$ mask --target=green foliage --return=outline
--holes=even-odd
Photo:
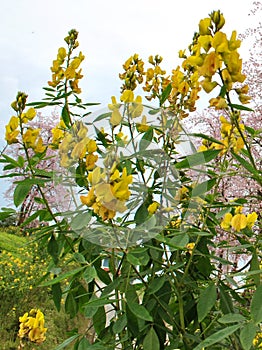
[[[240,43],[233,35],[229,40],[221,30],[225,21],[220,11],[215,11],[199,22],[199,32],[195,36],[188,53],[182,52],[182,69],[173,70],[171,79],[160,67],[162,59],[159,55],[149,57],[150,68],[145,73],[144,63],[137,54],[129,58],[123,66],[124,70],[120,77],[124,82],[119,104],[114,96],[108,107],[110,111],[85,122],[83,111],[91,104],[81,102],[78,84],[82,76],[79,67],[84,58],[82,52],[76,53],[78,32],[73,29],[65,39],[68,49],[60,48],[51,68],[53,74],[44,101],[29,104],[36,108],[57,105],[61,108],[61,122],[52,130],[53,140],[44,146],[39,130],[32,130],[27,124],[36,114],[34,109],[26,110],[26,95],[19,92],[11,107],[17,112],[6,127],[6,139],[9,145],[20,142],[24,150],[24,158],[13,159],[3,154],[1,161],[8,170],[23,168],[26,179],[15,181],[14,203],[18,208],[23,205],[30,190],[34,185],[40,196],[34,199],[42,206],[25,220],[23,226],[38,220],[46,225],[38,225],[31,245],[14,250],[10,241],[3,242],[0,290],[3,296],[13,296],[15,291],[17,300],[38,285],[39,295],[49,292],[57,310],[65,310],[71,320],[78,318],[83,319],[83,327],[79,326],[70,333],[68,338],[58,345],[57,350],[73,346],[74,350],[90,349],[163,350],[242,349],[251,349],[262,322],[261,247],[261,218],[256,207],[250,209],[244,192],[241,198],[229,200],[224,194],[223,181],[233,174],[240,176],[241,180],[252,179],[257,186],[261,185],[261,172],[257,156],[253,152],[255,129],[246,129],[241,119],[241,111],[251,111],[246,107],[230,101],[236,94],[241,102],[250,99],[245,94],[247,87],[238,87],[245,79],[241,72],[242,62],[237,51]],[[192,134],[202,139],[201,149],[197,151],[181,120],[194,110],[201,87],[209,94],[218,84],[222,87],[219,95],[210,99],[210,106],[221,111],[221,140],[201,134]],[[64,171],[66,185],[70,188],[70,201],[75,205],[72,211],[58,212],[51,207],[45,194],[46,184],[51,181],[53,174],[47,170],[43,173],[37,168],[40,162],[48,159],[49,149],[55,150]],[[145,78],[144,90],[149,93],[147,99],[157,98],[160,108],[147,111],[140,96],[135,97],[133,91]],[[3,209],[0,217],[7,218],[13,212]],[[243,258],[242,266],[236,265],[239,257]],[[91,139],[90,128],[96,132]],[[102,120],[103,128],[98,128]]]

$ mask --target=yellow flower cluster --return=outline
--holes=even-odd
[[[65,39],[69,47],[67,52],[63,46],[59,48],[56,60],[54,60],[51,69],[52,73],[52,81],[48,82],[49,86],[53,87],[57,87],[60,83],[68,81],[71,88],[73,92],[77,94],[81,93],[81,90],[78,85],[79,81],[83,76],[79,67],[85,57],[81,52],[75,57],[71,59],[71,55],[73,50],[78,46],[77,37],[79,32],[73,30],[69,32],[69,35]]]
[[[172,89],[170,94],[169,99],[171,110],[175,111],[178,116],[182,119],[188,116],[188,114],[186,111],[192,112],[196,109],[195,105],[198,98],[199,98],[198,93],[200,90],[200,85],[198,80],[198,76],[197,72],[192,72],[186,73],[182,72],[179,66],[176,69],[172,70],[171,83]]]
[[[242,133],[245,131],[245,127],[243,123],[240,123],[240,115],[234,114],[230,121],[223,116],[220,117],[221,127],[220,131],[221,135],[220,143],[210,143],[206,140],[202,140],[202,145],[200,146],[199,151],[204,151],[208,149],[216,149],[221,150],[220,155],[224,154],[227,150],[232,149],[236,153],[237,153],[244,148],[244,141],[238,129],[239,127]],[[236,120],[238,128],[234,125]]]
[[[145,85],[142,89],[147,92],[151,92],[149,96],[145,96],[149,101],[153,99],[153,98],[160,97],[162,93],[170,82],[170,79],[167,77],[165,77],[166,71],[161,69],[160,64],[161,63],[163,59],[161,56],[157,55],[153,57],[152,54],[149,58],[149,62],[153,67],[148,68],[146,72],[146,80]]]
[[[51,130],[53,138],[50,146],[53,149],[57,149],[60,143],[63,139],[66,133],[66,126],[62,118],[61,118],[59,123]]]
[[[127,59],[125,63],[123,64],[124,72],[125,73],[119,74],[120,79],[124,81],[124,82],[121,88],[121,92],[123,92],[126,90],[130,90],[134,91],[137,86],[137,83],[140,84],[143,82],[144,68],[144,62],[140,59],[138,54],[134,54],[134,55]]]
[[[110,173],[108,174],[98,166],[93,171],[88,174],[88,180],[91,185],[91,188],[86,196],[80,196],[81,202],[89,207],[93,209],[94,213],[101,217],[103,221],[113,218],[117,212],[123,213],[126,209],[125,202],[129,199],[130,195],[129,186],[132,182],[132,175],[127,175],[127,169],[123,167],[121,175],[115,164],[110,170]]]
[[[39,257],[34,255],[31,251],[29,253],[28,248],[19,248],[18,252],[21,257],[22,254],[23,260],[10,252],[5,251],[4,249],[1,253],[0,270],[0,290],[15,290],[16,292],[31,289],[35,286],[36,282],[40,277],[39,265],[42,268],[41,272],[45,273],[45,270],[47,265],[47,261]],[[32,247],[32,251],[37,249],[37,246]],[[33,259],[35,263],[32,263]]]
[[[27,149],[31,148],[33,149],[35,153],[42,153],[45,151],[46,147],[45,145],[44,147],[43,141],[41,136],[39,136],[40,132],[41,129],[36,129],[28,128],[26,132],[23,134],[22,138],[24,143],[27,148]]]
[[[259,332],[253,340],[253,346],[257,349],[261,349],[262,347],[262,332]]]
[[[40,132],[40,129],[33,129],[29,126],[25,125],[30,121],[34,119],[36,115],[36,110],[33,108],[29,108],[26,112],[22,112],[24,109],[27,96],[23,93],[18,93],[17,98],[11,105],[14,110],[18,113],[18,116],[11,116],[9,123],[5,126],[6,130],[5,139],[8,144],[17,143],[19,142],[18,136],[21,134],[22,140],[27,148],[32,148],[35,153],[43,153],[47,147],[43,145],[43,140],[41,136],[39,136]]]
[[[46,337],[45,335],[47,330],[48,329],[44,327],[45,320],[44,319],[44,314],[38,309],[31,309],[29,313],[27,312],[21,317],[19,317],[20,326],[18,334],[19,337],[23,339],[25,338],[32,342],[37,344],[41,344],[45,341]]]
[[[243,83],[245,79],[245,75],[242,74],[242,61],[237,50],[240,47],[241,41],[237,39],[236,31],[233,31],[231,37],[228,39],[225,33],[220,31],[225,22],[223,15],[219,11],[215,11],[210,14],[210,16],[201,20],[199,24],[199,32],[195,34],[193,42],[189,48],[190,50],[190,56],[184,55],[185,59],[183,63],[183,68],[188,71],[192,71],[197,72],[199,78],[204,77],[200,84],[207,93],[211,92],[219,83],[214,79],[215,74],[218,74],[222,81],[223,87],[227,93],[228,92],[233,89],[233,83]],[[216,98],[210,100],[210,105],[218,109],[227,107],[226,101],[221,95]],[[241,89],[235,89],[242,103],[247,103],[250,97],[246,96],[247,90],[247,85]]]
[[[138,95],[135,97],[132,90],[125,90],[120,97],[121,102],[126,103],[126,111],[129,117],[132,119],[136,118],[142,115],[143,110],[142,97]],[[111,111],[110,124],[114,127],[120,125],[123,119],[123,116],[120,111],[121,103],[117,103],[115,95],[111,97],[112,103],[107,105]],[[143,115],[140,123],[136,123],[137,130],[140,132],[146,132],[150,126],[147,124],[147,120],[145,115]]]
[[[97,149],[96,141],[91,139],[87,136],[88,128],[80,121],[76,121],[73,125],[70,131],[64,133],[62,129],[59,128],[59,126],[54,129],[53,134],[56,138],[56,143],[62,139],[61,143],[59,145],[59,154],[61,158],[60,163],[62,167],[68,167],[73,164],[77,162],[79,159],[82,160],[86,157],[86,167],[88,171],[93,169],[98,158],[98,156],[93,154]]]
[[[242,230],[246,228],[251,229],[254,225],[258,217],[258,215],[254,212],[251,213],[246,215],[242,212],[243,208],[241,207],[237,207],[234,211],[234,216],[230,213],[226,213],[220,225],[224,230],[228,230],[232,227],[236,232],[240,232]]]

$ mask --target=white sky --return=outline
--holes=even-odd
[[[83,93],[83,99],[88,102],[101,102],[103,107],[109,102],[112,95],[118,96],[121,83],[117,74],[122,71],[122,64],[132,54],[137,53],[146,61],[150,54],[159,54],[164,57],[163,66],[168,72],[179,64],[178,51],[187,47],[191,41],[193,34],[198,28],[198,23],[201,18],[207,17],[212,10],[221,9],[226,19],[225,31],[229,33],[235,28],[239,34],[252,24],[252,18],[248,14],[252,6],[252,0],[222,0],[218,1],[208,0],[133,0],[129,1],[117,0],[9,0],[0,0],[1,4],[0,25],[0,45],[1,49],[0,66],[0,145],[4,142],[4,126],[12,115],[12,111],[9,105],[15,98],[17,91],[23,91],[29,94],[30,101],[39,100],[45,96],[41,86],[47,86],[47,82],[51,77],[50,67],[59,47],[64,45],[63,39],[72,27],[79,31],[80,50],[87,56],[82,65],[85,78],[81,86]],[[248,52],[248,46],[243,49]]]

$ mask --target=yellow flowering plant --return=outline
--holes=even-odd
[[[242,60],[238,52],[241,43],[234,30],[229,38],[222,30],[226,21],[220,11],[215,11],[199,22],[199,28],[187,50],[181,50],[178,55],[183,62],[168,75],[161,67],[163,59],[159,54],[148,58],[149,66],[136,54],[127,59],[119,76],[122,81],[120,97],[113,96],[104,114],[79,113],[90,105],[80,99],[83,53],[74,51],[79,47],[76,30],[71,30],[65,40],[68,48],[60,48],[51,68],[52,75],[44,101],[27,103],[27,96],[20,92],[12,106],[16,113],[6,127],[6,141],[11,146],[18,142],[25,152],[27,179],[15,182],[14,203],[19,208],[33,184],[38,187],[43,208],[31,215],[27,222],[37,219],[47,224],[38,230],[42,244],[46,245],[53,261],[41,286],[51,286],[55,306],[59,309],[64,294],[66,311],[73,318],[79,313],[92,320],[94,335],[91,342],[87,339],[87,330],[78,330],[58,348],[61,349],[74,342],[74,349],[163,349],[200,350],[211,346],[215,349],[250,349],[261,324],[261,214],[254,208],[249,208],[249,198],[244,196],[232,202],[226,200],[220,190],[224,178],[233,172],[251,179],[260,187],[262,181],[260,164],[252,151],[253,141],[259,137],[259,132],[245,125],[241,113],[252,109],[243,105],[249,101],[248,90],[242,70]],[[209,108],[220,112],[220,140],[201,133],[190,134],[187,130],[187,117],[196,110],[201,91],[212,95]],[[35,109],[54,105],[61,108],[61,119],[52,131],[52,140],[44,145],[39,128],[31,128],[29,122],[34,118]],[[46,197],[45,190],[46,181],[55,181],[66,187],[69,193],[70,207],[66,212],[54,211]],[[36,342],[44,340],[46,330],[39,312],[34,310],[34,316],[26,314],[21,318],[20,335]],[[46,158],[51,148],[64,171],[55,174],[37,170],[37,163]],[[140,84],[145,92],[147,101],[158,101],[156,106],[144,106],[142,96],[135,94]],[[2,161],[9,168],[17,161],[2,154]],[[203,142],[199,149],[195,145],[197,136]],[[70,266],[65,266],[64,256],[69,256]],[[235,256],[246,259],[235,265]],[[69,284],[62,290],[62,282],[69,279]],[[30,329],[33,317],[37,330]],[[235,93],[240,103],[232,102]]]

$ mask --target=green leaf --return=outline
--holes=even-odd
[[[67,339],[61,344],[56,347],[55,350],[59,350],[63,349],[69,345],[73,342],[78,338],[81,336],[78,334],[76,334]]]
[[[232,154],[235,159],[247,170],[252,174],[253,174],[256,179],[260,179],[261,182],[261,177],[258,172],[254,167],[253,165],[237,154],[232,151],[231,152]]]
[[[57,263],[59,251],[59,247],[57,242],[54,236],[55,235],[52,235],[48,243],[47,249],[49,254],[51,255],[55,263],[56,261]]]
[[[118,299],[109,299],[109,297],[107,296],[105,297],[97,299],[99,298],[95,298],[91,299],[90,300],[86,305],[86,308],[93,307],[91,308],[95,307],[98,307],[113,303],[114,302],[118,301]]]
[[[31,189],[31,185],[27,184],[26,185],[20,184],[18,184],[15,189],[14,192],[13,199],[14,197],[14,203],[17,208],[20,204],[22,204],[25,199],[29,193]]]
[[[81,253],[77,252],[75,252],[74,254],[73,252],[73,257],[75,261],[81,264],[85,264],[87,263],[85,258]]]
[[[77,231],[82,229],[89,224],[92,216],[91,212],[83,212],[85,213],[76,214],[78,215],[74,216],[71,222],[71,226],[72,230]]]
[[[78,345],[77,350],[85,350],[89,347],[90,343],[89,342],[86,338],[87,337],[83,337],[80,341]]]
[[[146,150],[146,149],[151,143],[153,136],[153,129],[154,128],[150,127],[149,128],[144,134],[140,141],[139,146],[139,150],[140,152],[144,150]]]
[[[252,320],[257,324],[261,322],[262,322],[262,285],[258,286],[253,296],[250,309],[251,315]]]
[[[248,350],[252,347],[253,341],[254,337],[255,338],[257,330],[257,326],[255,324],[251,323],[247,323],[241,330],[240,335],[240,341],[244,350]]]
[[[17,213],[16,212],[14,209],[6,208],[2,208],[0,209],[4,211],[0,212],[0,221],[5,219]]]
[[[83,277],[85,281],[87,284],[94,280],[97,276],[96,270],[95,270],[94,266],[87,266],[85,270],[84,269]]]
[[[150,327],[150,329],[148,333],[146,335],[143,342],[143,349],[146,350],[159,350],[160,348],[160,343],[157,335],[153,327]]]
[[[250,264],[250,271],[256,271],[260,270],[260,265],[258,255],[255,249],[252,254],[252,258]],[[253,277],[252,277],[257,288],[260,284],[260,273],[253,275]]]
[[[128,301],[128,306],[131,312],[138,318],[146,321],[153,322],[153,318],[152,317],[149,313],[147,309],[142,305],[136,304],[138,303]]]
[[[148,288],[147,292],[149,295],[152,294],[156,293],[164,284],[166,280],[166,277],[164,276],[159,276],[161,277],[156,277],[152,280],[150,282],[148,286]]]
[[[194,133],[190,134],[191,136],[200,137],[203,139],[208,140],[208,141],[222,145],[225,145],[222,142],[210,136],[200,133]]]
[[[219,95],[220,96],[223,98],[225,97],[227,90],[227,86],[225,85],[224,84],[221,88]]]
[[[205,181],[199,184],[194,188],[193,187],[192,193],[192,197],[196,197],[201,195],[207,192],[217,183],[217,179],[215,178],[213,178],[213,179]]]
[[[242,105],[236,104],[229,104],[229,106],[235,109],[240,110],[250,111],[254,111],[254,110],[248,107]]]
[[[97,311],[94,315],[92,319],[95,330],[99,338],[99,334],[104,330],[106,323],[106,316],[104,306],[100,306]]]
[[[172,87],[171,83],[169,84],[168,84],[164,91],[162,93],[160,97],[160,105],[161,107],[168,98],[172,89]]]
[[[57,283],[53,285],[52,286],[52,292],[53,300],[57,310],[60,311],[61,305],[62,294],[62,290],[60,284],[61,283]]]
[[[199,301],[197,305],[198,321],[201,323],[213,307],[216,301],[217,296],[216,287],[214,283],[210,283],[210,284],[205,290],[201,291]]]
[[[73,294],[70,291],[67,295],[65,302],[65,310],[70,316],[70,318],[74,318],[76,315],[78,310],[76,301]]]
[[[65,124],[69,129],[71,125],[70,124],[70,115],[68,109],[68,108],[65,104],[62,110],[62,118]]]
[[[234,313],[234,309],[233,305],[232,300],[227,290],[226,291],[227,287],[224,285],[225,284],[221,282],[219,287],[220,299],[220,307],[223,313],[226,314],[230,313]]]
[[[154,115],[160,112],[161,109],[159,108],[153,108],[150,106],[147,107],[151,108],[148,113],[151,115]]]
[[[175,164],[176,169],[190,168],[206,163],[217,157],[216,156],[221,152],[218,150],[206,150],[208,151],[198,152],[196,153],[188,156],[183,160]]]
[[[109,112],[102,114],[97,117],[93,122],[94,123],[95,123],[99,121],[110,117],[112,113],[113,112]]]
[[[118,334],[121,333],[126,326],[127,324],[127,318],[125,314],[122,315],[117,319],[113,325],[113,330],[114,334]]]
[[[240,328],[240,325],[233,325],[218,331],[210,336],[204,340],[197,346],[192,350],[201,350],[205,347],[210,346],[217,343],[226,338]]]
[[[147,252],[148,250],[147,248],[139,247],[141,248],[136,248],[128,253],[127,255],[127,259],[130,264],[135,265],[133,266],[138,265],[144,266],[148,263],[149,259],[149,256]]]
[[[178,248],[184,248],[189,242],[189,236],[187,234],[183,233],[179,234],[177,234],[173,237],[171,238],[169,242],[170,246],[172,246]]]
[[[231,323],[242,322],[246,320],[244,316],[243,316],[239,314],[229,313],[225,315],[218,319],[219,322],[224,324]]]
[[[72,270],[60,275],[57,277],[51,280],[41,284],[40,286],[43,287],[49,286],[55,284],[71,277],[77,274],[81,271],[86,268],[86,266],[82,266],[82,267]]]

